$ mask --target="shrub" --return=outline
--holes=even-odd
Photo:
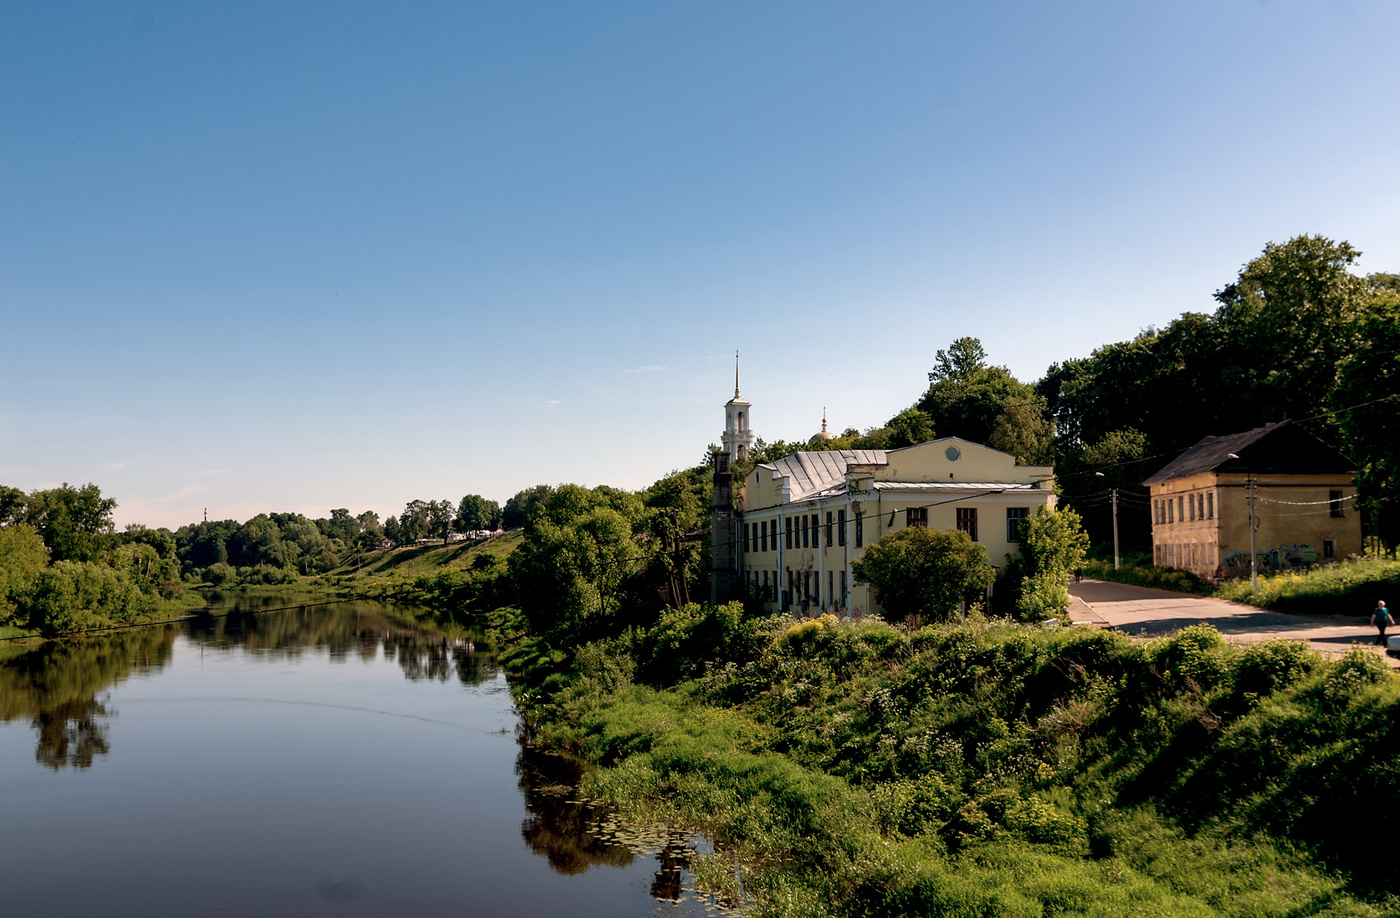
[[[962,603],[991,584],[995,574],[987,559],[985,547],[972,541],[966,532],[910,527],[886,535],[870,547],[852,567],[855,582],[872,584],[878,601],[887,614],[895,616],[915,616],[930,621],[947,621],[956,616]]]
[[[1039,571],[1024,581],[1021,588],[1021,596],[1015,606],[1025,621],[1037,622],[1060,616],[1068,609],[1070,602],[1066,573],[1052,568]]]
[[[1094,579],[1123,583],[1150,588],[1205,595],[1210,595],[1216,591],[1210,584],[1191,572],[1171,567],[1160,567],[1149,565],[1125,565],[1118,569],[1114,568],[1111,561],[1089,560],[1081,568],[1082,573]]]
[[[156,599],[143,594],[128,576],[108,566],[91,562],[60,561],[38,575],[26,603],[30,628],[40,629],[47,634],[71,633],[131,621],[154,610]]]

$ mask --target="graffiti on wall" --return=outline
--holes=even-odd
[[[1314,546],[1302,544],[1295,544],[1288,546],[1281,546],[1257,552],[1257,566],[1259,570],[1271,571],[1291,570],[1315,564],[1318,559],[1318,551]],[[1250,571],[1250,555],[1246,552],[1229,552],[1222,555],[1222,566],[1227,576],[1236,575],[1248,575]]]

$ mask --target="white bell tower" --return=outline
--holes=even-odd
[[[736,351],[735,387],[734,396],[725,406],[725,429],[721,439],[722,449],[730,454],[732,463],[748,458],[755,440],[751,425],[751,404],[740,395],[738,355]]]

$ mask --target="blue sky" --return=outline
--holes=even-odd
[[[737,348],[757,430],[768,439],[810,436],[825,406],[834,429],[878,425],[918,397],[936,351],[963,334],[981,338],[994,361],[1033,381],[1052,364],[1197,310],[1268,242],[1318,232],[1360,247],[1363,271],[1400,270],[1399,5],[1391,3],[359,3],[109,3],[0,3],[0,483],[28,489],[93,480],[118,501],[117,521],[174,527],[201,517],[243,519],[264,510],[397,512],[406,501],[481,493],[498,500],[541,481],[640,487],[696,460],[719,435]]]

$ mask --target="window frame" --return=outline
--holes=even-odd
[[[978,515],[976,507],[957,507],[955,512],[957,529],[968,534],[973,543],[979,542],[978,525]]]

